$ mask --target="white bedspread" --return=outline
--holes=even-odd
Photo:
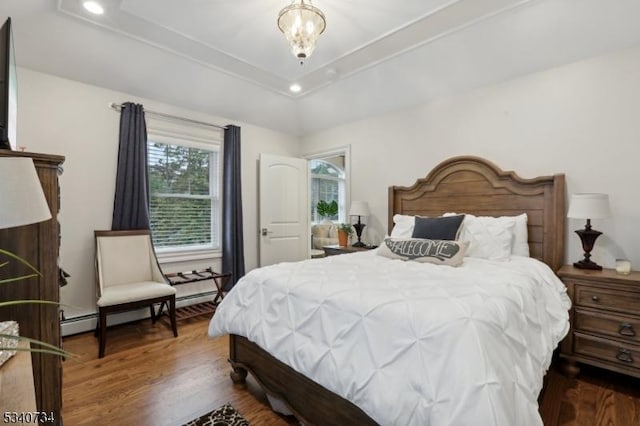
[[[210,323],[209,335],[213,337],[229,333],[245,336],[300,373],[356,404],[381,425],[498,425],[513,426],[542,425],[536,401],[554,349],[567,332],[570,302],[563,285],[546,265],[533,259],[514,256],[508,263],[468,258],[457,268],[383,258],[371,251],[292,263],[284,263],[254,270],[247,274],[225,298]]]

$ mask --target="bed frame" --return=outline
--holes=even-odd
[[[513,172],[505,172],[490,162],[477,157],[463,156],[449,159],[436,166],[425,178],[419,179],[411,187],[393,186],[389,188],[389,233],[393,225],[393,214],[403,214],[433,216],[449,212],[468,213],[476,215],[493,216],[528,214],[528,232],[531,257],[535,257],[549,265],[555,272],[563,264],[565,233],[565,180],[563,174],[526,179],[520,177]],[[230,335],[230,360],[233,370],[230,376],[234,383],[245,382],[247,372],[251,372],[266,393],[284,402],[303,424],[342,425],[348,424],[375,425],[374,421],[355,405],[323,387],[284,364],[244,337]]]

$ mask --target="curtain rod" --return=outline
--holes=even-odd
[[[182,117],[154,111],[144,108],[145,113],[146,113],[166,118],[179,120],[182,121],[202,125],[217,128],[222,130],[226,130],[228,128],[225,126],[221,126],[214,124],[200,121]],[[117,111],[120,111],[124,105],[113,102],[109,104],[109,107]]]

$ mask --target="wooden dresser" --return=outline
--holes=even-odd
[[[577,362],[588,364],[636,377],[640,377],[640,272],[632,272],[628,275],[621,275],[610,269],[598,271],[576,269],[572,266],[566,265],[559,270],[558,274],[567,287],[568,294],[573,304],[570,314],[571,330],[561,344],[560,356],[566,360],[565,372],[572,377],[579,373]]]
[[[58,169],[65,157],[60,156],[0,150],[0,157],[14,156],[29,157],[33,159],[39,177],[52,215],[52,219],[36,224],[0,230],[0,247],[27,259],[43,276],[0,286],[0,300],[37,299],[59,302],[59,293],[58,264],[60,233],[57,217],[59,209],[59,194]],[[58,305],[30,304],[7,307],[0,309],[0,320],[13,320],[18,321],[21,335],[40,340],[60,347],[61,341],[59,310]],[[37,409],[54,415],[55,420],[54,424],[61,424],[60,412],[61,408],[61,359],[57,356],[47,354],[31,353]],[[16,262],[12,262],[0,270],[0,276],[5,277],[16,276],[25,270]]]

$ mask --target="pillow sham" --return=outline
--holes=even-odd
[[[459,241],[403,238],[385,238],[377,250],[375,254],[393,259],[408,260],[424,263],[429,263],[438,265],[457,266],[462,264],[465,253],[468,247],[468,243]]]
[[[528,242],[528,230],[527,226],[528,222],[528,215],[525,213],[517,216],[509,217],[511,216],[505,216],[502,218],[513,218],[515,222],[514,233],[514,238],[511,251],[511,254],[521,256],[530,257],[530,250]]]
[[[464,219],[459,237],[460,241],[468,241],[470,245],[466,256],[498,261],[504,261],[509,260],[514,236],[515,221],[483,216],[478,217],[470,214],[466,214]]]
[[[395,214],[393,217],[394,226],[391,232],[391,237],[398,238],[411,238],[413,231],[415,219],[415,216],[407,215]]]
[[[459,234],[464,217],[464,215],[452,215],[454,216],[438,217],[425,217],[415,216],[415,223],[411,237],[416,238],[436,240],[456,240]]]
[[[510,252],[513,255],[528,257],[530,256],[530,251],[528,241],[528,230],[527,226],[528,220],[528,216],[525,212],[517,216],[505,216],[495,217],[481,216],[486,222],[495,221],[499,224],[509,227],[509,223],[514,222],[513,233],[513,237]],[[445,213],[445,216],[457,215],[459,213]],[[466,227],[463,220],[462,228]],[[470,217],[477,217],[475,216],[466,214]]]

